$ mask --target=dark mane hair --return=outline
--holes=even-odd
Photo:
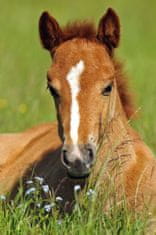
[[[99,43],[99,42],[97,39],[97,31],[95,26],[92,22],[86,21],[78,21],[76,22],[67,24],[63,29],[64,39],[65,41],[70,40],[76,38],[83,38],[87,40],[92,41]],[[131,115],[134,115],[134,105],[132,97],[132,95],[130,92],[127,79],[123,72],[123,67],[121,63],[113,58],[112,58],[116,72],[116,75],[117,85],[121,101],[125,112],[127,117],[129,118],[133,116]]]
[[[92,22],[88,21],[84,20],[86,21],[77,21],[70,23],[67,24],[63,29],[64,40],[70,40],[76,38],[83,38],[92,41],[97,41],[96,36],[96,28],[94,24]]]
[[[135,110],[134,99],[132,97],[132,92],[130,90],[128,82],[128,78],[124,73],[123,66],[121,62],[117,60],[113,60],[114,65],[116,73],[116,77],[117,85],[118,90],[122,105],[128,119],[132,118],[132,119],[136,116],[135,114]]]

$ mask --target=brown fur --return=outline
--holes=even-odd
[[[127,76],[126,77],[123,71],[123,67],[122,64],[118,60],[114,59],[114,65],[116,72],[116,77],[119,93],[123,107],[127,116],[127,118],[129,118],[133,116],[135,111],[134,102],[129,88]],[[98,43],[99,43],[99,40],[97,40],[97,36],[96,29],[95,25],[91,22],[87,21],[76,21],[78,22],[71,23],[67,25],[67,26],[63,28],[64,41],[71,40],[75,38],[81,38],[86,40],[91,41]],[[101,42],[100,42],[101,44],[103,43]]]
[[[92,22],[88,21],[75,21],[77,22],[70,23],[65,26],[62,30],[61,34],[63,35],[62,42],[65,42],[73,39],[78,38],[93,42],[99,43],[107,48],[103,42],[98,40],[97,37],[97,31],[95,26]],[[133,99],[129,89],[127,76],[124,75],[122,65],[118,60],[114,59],[113,60],[114,65],[116,72],[116,78],[119,91],[119,93],[123,107],[128,118],[132,117],[135,111]],[[55,49],[52,54],[53,54],[54,57],[54,52],[56,49],[56,47],[54,47]]]
[[[53,56],[57,48],[61,43],[72,40],[78,38],[88,41],[103,45],[107,49],[110,54],[113,58],[113,49],[119,45],[120,31],[120,26],[119,19],[113,9],[108,9],[107,13],[102,17],[99,23],[98,31],[93,23],[89,21],[76,21],[72,23],[67,24],[66,26],[61,29],[57,21],[51,16],[46,12],[43,13],[40,19],[39,27],[41,40],[43,45],[46,49],[50,50]],[[134,113],[134,107],[131,95],[129,91],[127,77],[123,73],[122,64],[114,59],[114,65],[116,72],[116,78],[120,96],[123,107],[128,118],[132,117]]]
[[[68,84],[65,78],[71,68],[81,60],[85,61],[85,70],[81,76],[80,83],[81,88],[78,98],[80,109],[81,120],[79,130],[79,145],[85,145],[89,134],[92,134],[92,141],[95,136],[101,137],[101,139],[95,138],[97,142],[100,146],[95,165],[91,173],[91,177],[102,186],[99,190],[108,190],[110,184],[113,182],[115,187],[115,197],[119,203],[125,194],[130,208],[141,210],[150,203],[151,209],[155,208],[156,202],[156,162],[152,153],[146,145],[129,125],[128,118],[133,114],[133,108],[132,101],[127,86],[127,81],[122,73],[121,64],[115,61],[113,56],[113,49],[118,45],[120,32],[118,18],[113,10],[109,9],[105,16],[101,20],[99,26],[105,28],[97,30],[100,32],[100,42],[93,28],[89,23],[72,25],[63,30],[59,26],[55,19],[47,13],[43,13],[40,20],[40,35],[43,46],[51,52],[55,49],[54,62],[48,73],[48,84],[51,89],[55,89],[58,93],[62,95],[60,101],[58,96],[52,92],[55,99],[59,119],[59,129],[62,122],[62,126],[60,132],[64,132],[62,136],[70,146],[72,142],[69,137],[69,128],[71,98]],[[74,197],[73,186],[79,183],[83,188],[86,182],[86,179],[71,179],[61,161],[61,150],[64,143],[61,141],[57,131],[58,124],[49,124],[41,125],[20,134],[4,134],[0,135],[0,193],[14,192],[16,183],[22,178],[25,180],[33,174],[42,176],[57,196],[61,196],[64,198],[63,207],[65,211],[71,210]],[[106,96],[102,96],[103,92],[110,82],[113,87],[110,93]],[[105,171],[100,174],[100,181],[96,181],[103,164]]]

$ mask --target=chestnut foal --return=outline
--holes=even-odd
[[[98,177],[98,183],[101,189],[105,187],[105,191],[112,181],[113,182],[118,203],[125,194],[128,204],[131,208],[142,209],[149,201],[152,208],[156,203],[156,162],[153,155],[147,146],[141,140],[138,135],[130,126],[128,121],[134,112],[130,94],[128,92],[127,84],[122,73],[122,68],[119,62],[114,59],[114,49],[118,47],[120,36],[120,26],[119,19],[114,10],[108,9],[105,15],[101,18],[97,32],[91,23],[85,22],[79,22],[68,25],[64,28],[61,28],[55,19],[46,12],[42,13],[39,23],[40,36],[43,47],[49,51],[53,60],[53,64],[48,71],[47,75],[48,87],[54,99],[56,107],[58,123],[41,125],[19,134],[5,134],[0,136],[0,190],[2,194],[13,190],[15,185],[20,178],[28,177],[33,172],[37,175],[44,177],[46,181],[54,191],[56,195],[64,197],[64,209],[69,210],[74,197],[73,186],[79,184],[83,187],[88,176],[94,179]]]

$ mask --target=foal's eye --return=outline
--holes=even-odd
[[[59,98],[60,96],[57,90],[53,87],[49,85],[47,85],[47,87],[49,90],[51,94],[54,98]]]
[[[110,84],[103,89],[102,94],[102,95],[107,96],[109,96],[112,90],[113,84],[112,83]]]

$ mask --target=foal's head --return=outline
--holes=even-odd
[[[57,116],[59,124],[59,134],[63,142],[62,155],[62,161],[68,170],[69,174],[74,177],[82,177],[88,174],[94,162],[97,145],[100,138],[102,128],[107,118],[114,110],[113,103],[110,110],[110,101],[116,90],[115,69],[112,57],[114,48],[118,47],[120,31],[119,21],[118,17],[112,9],[108,9],[107,13],[101,18],[97,32],[94,28],[92,24],[86,22],[73,24],[61,29],[56,20],[45,11],[40,18],[39,27],[41,40],[44,47],[50,52],[53,59],[53,63],[47,74],[48,86],[54,99],[57,111]]]

